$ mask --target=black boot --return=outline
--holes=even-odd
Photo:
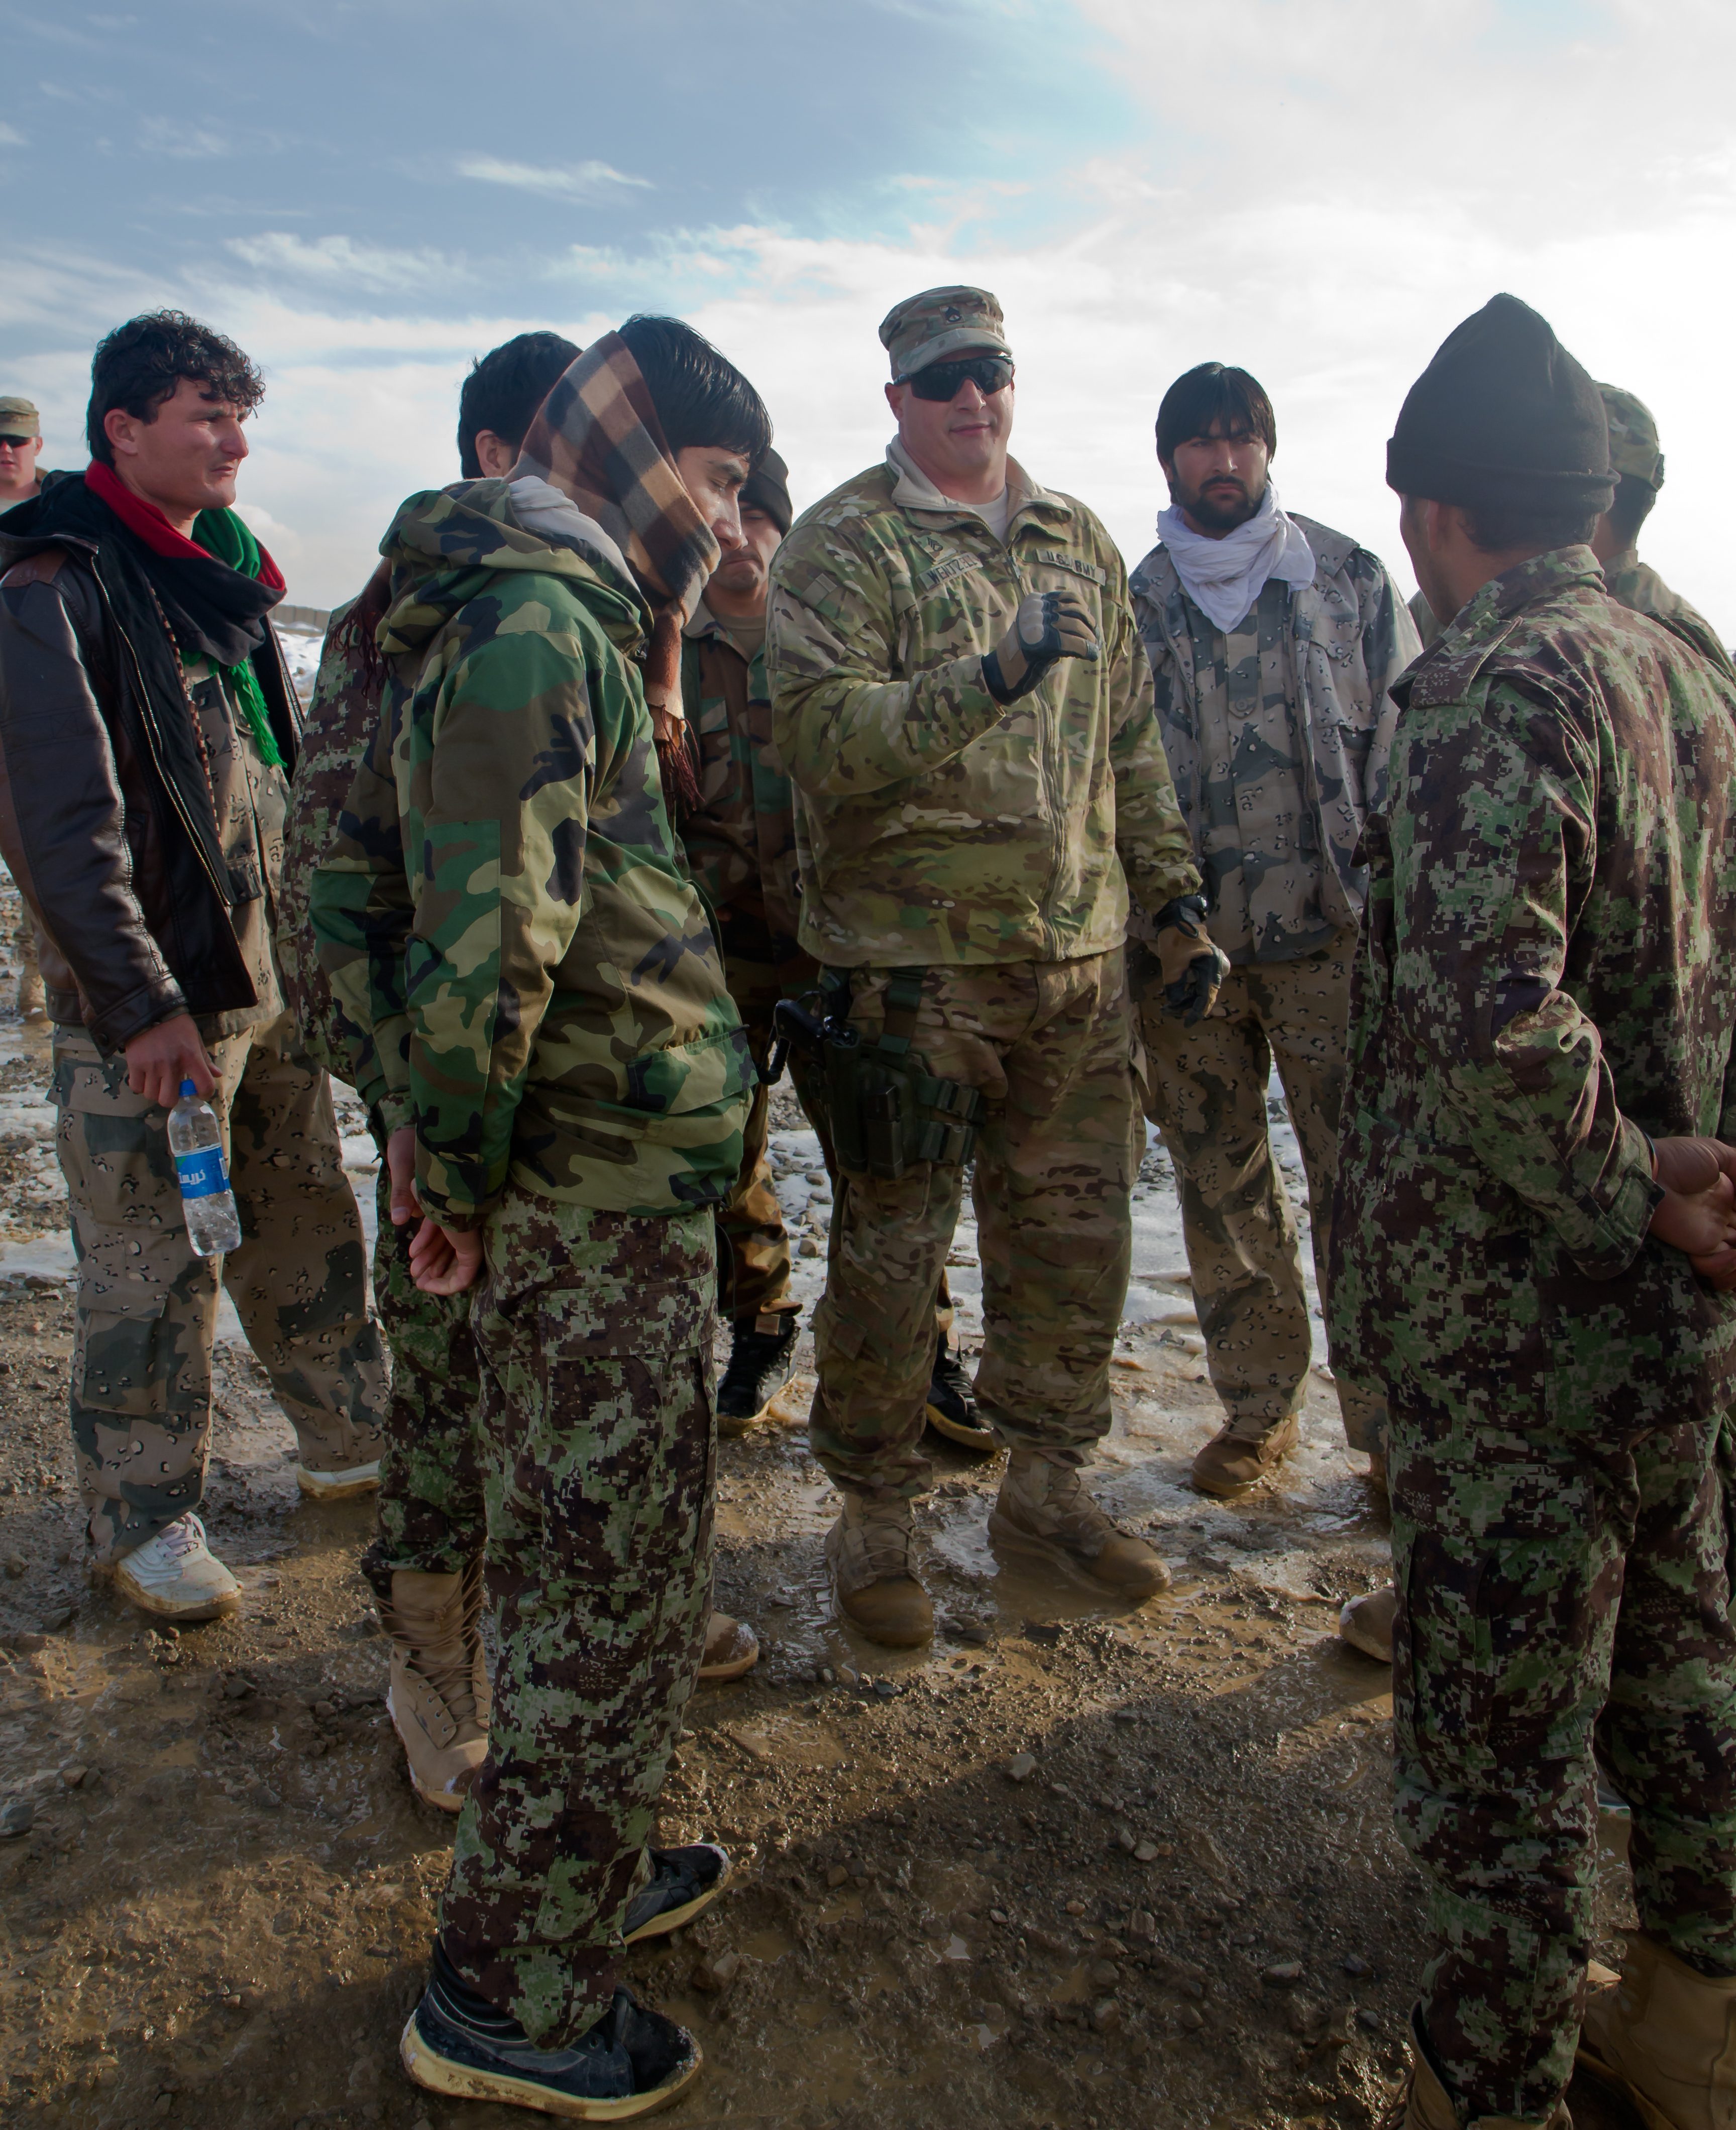
[[[617,1989],[608,2012],[572,2047],[538,2048],[519,2025],[469,1986],[448,1960],[437,1938],[429,1982],[402,2034],[399,2058],[414,2082],[428,2090],[470,2099],[487,2099],[570,2118],[619,2121],[663,2108],[696,2076],[702,2060],[693,2035],[666,2017],[641,2005],[628,1989]]]
[[[763,1417],[772,1397],[789,1381],[793,1371],[793,1354],[799,1330],[799,1312],[793,1310],[777,1314],[776,1330],[766,1331],[756,1328],[765,1318],[739,1318],[732,1326],[732,1354],[717,1392],[716,1416],[720,1434],[738,1435]]]
[[[927,1424],[950,1442],[986,1454],[996,1447],[992,1434],[978,1419],[972,1382],[959,1355],[951,1349],[946,1332],[941,1331],[925,1404]]]

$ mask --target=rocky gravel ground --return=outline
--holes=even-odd
[[[630,1980],[701,2037],[708,2072],[669,2121],[836,2130],[1365,2130],[1399,2075],[1405,2015],[1423,1956],[1420,1884],[1389,1831],[1390,1681],[1336,1639],[1337,1605],[1382,1578],[1384,1527],[1322,1378],[1311,1385],[1306,1445],[1281,1482],[1229,1508],[1188,1491],[1186,1461],[1217,1424],[1179,1277],[1155,1278],[1170,1302],[1126,1330],[1115,1368],[1116,1419],[1095,1482],[1129,1523],[1150,1531],[1175,1569],[1174,1592],[1135,1611],[1036,1583],[994,1555],[983,1530],[997,1469],[937,1444],[937,1484],[921,1510],[922,1551],[944,1629],[930,1650],[895,1655],[858,1641],[830,1617],[820,1546],[833,1502],[803,1434],[810,1378],[799,1378],[769,1423],[721,1449],[720,1602],[756,1622],[766,1653],[746,1681],[695,1698],[663,1812],[666,1838],[720,1835],[740,1862],[735,1886],[695,1927],[629,1958]],[[414,2130],[490,2130],[530,2118],[421,2094],[397,2066],[396,2037],[418,1992],[453,1823],[414,1798],[381,1704],[387,1651],[355,1562],[369,1532],[367,1503],[310,1507],[294,1492],[290,1436],[243,1345],[220,1347],[209,1528],[246,1590],[239,1617],[175,1636],[86,1583],[64,1407],[73,1332],[70,1289],[46,1245],[65,1221],[43,1137],[45,1040],[2,1021],[1,1124],[0,1301],[0,2122],[93,2130],[384,2124]],[[780,1165],[807,1190],[805,1233],[824,1234],[825,1199],[806,1180],[801,1119],[780,1096]],[[1604,1931],[1631,1913],[1619,1821],[1607,1822]],[[1618,2130],[1595,2091],[1574,2096],[1579,2130]]]

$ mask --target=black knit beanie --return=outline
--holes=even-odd
[[[742,488],[739,498],[740,507],[758,509],[769,515],[778,526],[781,534],[787,535],[794,517],[787,485],[787,468],[777,452],[770,447]]]
[[[1401,494],[1472,509],[1509,506],[1567,512],[1607,510],[1614,494],[1605,411],[1599,388],[1538,313],[1510,294],[1499,294],[1450,334],[1407,395],[1388,448],[1387,484]]]

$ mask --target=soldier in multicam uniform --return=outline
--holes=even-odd
[[[6,517],[0,547],[0,845],[39,929],[54,1032],[54,1098],[79,1270],[69,1406],[94,1566],[142,1610],[188,1621],[234,1611],[241,1586],[210,1551],[198,1513],[208,1456],[219,1273],[297,1435],[300,1488],[328,1500],[376,1484],[385,1359],[368,1306],[364,1245],[325,1078],[301,1053],[272,948],[285,812],[300,726],[299,708],[267,618],[284,584],[228,504],[246,446],[241,425],[264,388],[238,348],[173,312],[129,322],[96,351],[88,423],[93,464],[82,480],[60,479]],[[193,1252],[166,1135],[169,1108],[188,1082],[224,1115],[243,1242],[219,1261]]]
[[[1709,621],[1666,584],[1658,573],[1638,558],[1637,541],[1664,482],[1665,462],[1654,418],[1643,402],[1621,387],[1599,384],[1609,428],[1610,467],[1616,478],[1615,493],[1609,509],[1600,515],[1590,542],[1612,597],[1632,611],[1657,618],[1726,674],[1736,678],[1736,664]],[[1441,626],[1421,589],[1408,604],[1424,646],[1432,644]]]
[[[1170,904],[1199,885],[1153,716],[1150,667],[1136,640],[1117,550],[1083,505],[1040,487],[1007,454],[1013,372],[998,303],[983,290],[947,287],[900,303],[881,324],[899,432],[882,464],[848,481],[801,518],[773,561],[768,650],[775,743],[799,792],[802,945],[831,973],[836,1012],[876,1051],[901,1046],[949,1102],[969,1088],[982,1097],[973,1184],[984,1272],[985,1352],[975,1384],[980,1413],[1012,1454],[989,1528],[997,1540],[1121,1598],[1143,1598],[1168,1580],[1155,1551],[1115,1527],[1081,1484],[1080,1470],[1110,1421],[1107,1363],[1126,1292],[1136,1150],[1131,1024],[1122,951],[1129,884],[1165,924],[1177,986],[1204,979],[1195,1010],[1205,1007],[1222,958]],[[932,1634],[932,1608],[913,1571],[911,1501],[930,1476],[920,1449],[936,1282],[954,1230],[963,1180],[957,1161],[914,1159],[896,1180],[845,1163],[815,1333],[819,1377],[810,1439],[844,1501],[826,1546],[842,1612],[873,1640],[915,1646]]]
[[[794,792],[772,743],[764,654],[769,562],[793,519],[786,466],[774,450],[749,477],[740,501],[744,545],[723,556],[685,633],[682,688],[698,754],[701,800],[678,823],[688,865],[718,919],[727,981],[762,1072],[773,1050],[772,1010],[780,998],[811,990],[820,972],[797,941],[799,896]],[[790,1295],[790,1244],[768,1162],[770,1086],[757,1089],[744,1136],[744,1168],[718,1213],[720,1290],[731,1327],[731,1357],[718,1390],[720,1432],[737,1433],[760,1417],[791,1373],[800,1307]],[[954,1441],[981,1450],[992,1443],[976,1421],[973,1391],[948,1338],[953,1316],[943,1270],[937,1301],[936,1354],[925,1405],[930,1424]],[[820,1076],[799,1051],[787,1056],[792,1083],[817,1134],[835,1193],[838,1178]],[[704,1677],[725,1679],[752,1664],[752,1632],[743,1626],[744,1655],[731,1669],[721,1645],[708,1652]]]
[[[1718,2130],[1736,2109],[1736,1625],[1731,1618],[1732,1492],[1717,1447],[1736,1367],[1733,1026],[1736,1026],[1736,686],[1669,630],[1610,598],[1588,541],[1613,489],[1598,389],[1534,312],[1503,295],[1450,335],[1405,401],[1388,454],[1406,546],[1431,604],[1456,617],[1399,685],[1387,805],[1365,830],[1371,879],[1355,984],[1332,1245],[1333,1344],[1386,1391],[1398,1610],[1394,1670],[1398,1828],[1428,1878],[1437,1944],[1414,2016],[1406,2130],[1565,2130],[1576,2040],[1593,2067],[1623,2083],[1663,2130]],[[1587,1973],[1598,1867],[1595,1749],[1630,1803],[1635,1904],[1624,1976]]]
[[[622,1944],[681,1924],[720,1889],[729,1859],[711,1844],[648,1851],[656,1804],[703,1649],[712,1552],[714,1206],[737,1174],[753,1069],[701,899],[684,875],[665,804],[651,705],[678,719],[680,634],[725,539],[739,539],[735,494],[771,436],[758,395],[712,348],[676,322],[639,318],[597,341],[560,380],[530,430],[514,475],[410,498],[384,542],[393,595],[380,635],[390,675],[381,723],[312,889],[311,908],[358,1089],[390,1132],[411,1128],[420,1225],[409,1267],[427,1292],[460,1292],[487,1261],[472,1309],[490,1432],[488,1581],[500,1636],[487,1755],[463,1804],[429,1986],[402,2038],[406,2068],[430,2089],[616,2120],[663,2105],[698,2070],[692,2037],[617,1986]]]
[[[1153,959],[1137,946],[1130,953],[1148,1062],[1147,1113],[1160,1126],[1176,1168],[1190,1272],[1212,1378],[1229,1418],[1193,1459],[1193,1484],[1216,1497],[1237,1496],[1273,1472],[1297,1440],[1313,1342],[1294,1216],[1270,1144],[1266,1095],[1275,1058],[1307,1176],[1313,1250],[1323,1297],[1351,972],[1366,879],[1356,852],[1365,815],[1381,796],[1394,707],[1387,691],[1418,648],[1408,615],[1382,562],[1345,535],[1280,509],[1269,472],[1276,424],[1268,395],[1247,372],[1210,362],[1188,371],[1166,393],[1156,420],[1157,451],[1172,500],[1158,520],[1161,540],[1131,575],[1133,609],[1154,670],[1158,721],[1208,900],[1212,938],[1232,963],[1212,1015],[1190,1028],[1166,1010]],[[1341,1378],[1337,1386],[1347,1440],[1383,1473],[1380,1402]]]
[[[393,1362],[375,1535],[360,1565],[375,1592],[391,1645],[386,1703],[418,1793],[440,1809],[456,1814],[486,1750],[490,1691],[481,1627],[485,1521],[480,1368],[470,1328],[471,1293],[427,1294],[415,1285],[409,1256],[417,1224],[411,1135],[402,1132],[391,1147],[377,1116],[370,1117],[380,1151],[373,1279],[376,1305]],[[356,1030],[343,1029],[308,919],[312,874],[331,847],[356,770],[377,729],[385,675],[375,636],[390,601],[390,571],[383,561],[357,598],[332,614],[305,721],[285,831],[278,943],[285,990],[310,1054],[344,1080]],[[461,391],[457,442],[461,466],[468,478],[509,470],[538,407],[580,350],[558,333],[520,334],[475,362]]]

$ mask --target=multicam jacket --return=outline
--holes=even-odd
[[[1736,1368],[1736,1297],[1718,1295],[1695,1278],[1686,1258],[1647,1235],[1657,1201],[1647,1135],[1736,1134],[1736,688],[1662,627],[1612,600],[1589,547],[1574,546],[1533,558],[1484,585],[1400,684],[1387,808],[1366,829],[1371,888],[1353,996],[1330,1279],[1334,1362],[1404,1400],[1485,1401],[1491,1428],[1583,1428],[1590,1447],[1616,1444],[1667,1416],[1722,1412]]]
[[[486,480],[409,499],[384,541],[394,599],[380,632],[390,674],[380,729],[357,773],[331,852],[314,872],[310,910],[333,991],[352,1029],[349,1077],[389,1129],[414,1119],[418,1190],[428,1208],[452,1228],[480,1225],[506,1184],[602,1211],[657,1215],[714,1201],[735,1178],[752,1067],[701,899],[681,873],[663,803],[648,711],[634,657],[645,642],[644,607],[624,560],[600,527],[573,511],[571,537],[530,532],[514,520],[505,483]]]
[[[810,979],[814,966],[798,945],[799,902],[794,791],[771,741],[772,714],[763,648],[744,659],[720,623],[701,605],[686,630],[682,654],[681,695],[698,749],[701,807],[681,822],[681,837],[689,868],[716,915],[726,962],[745,961],[784,971],[793,985]]]
[[[1213,911],[1212,936],[1236,963],[1288,960],[1315,950],[1360,918],[1366,878],[1355,856],[1365,814],[1380,803],[1396,709],[1389,691],[1419,648],[1415,630],[1384,564],[1347,537],[1293,513],[1317,560],[1313,581],[1298,590],[1275,578],[1266,585],[1244,628],[1227,638],[1186,595],[1170,554],[1160,543],[1136,566],[1130,582],[1134,612],[1154,672],[1159,726]],[[1251,795],[1263,781],[1268,788],[1251,833]]]
[[[1121,558],[1102,526],[1082,504],[1040,488],[1009,461],[1013,507],[1004,547],[978,515],[920,488],[889,461],[848,481],[800,518],[772,560],[768,651],[774,743],[798,791],[802,946],[829,966],[957,964],[1071,959],[1112,951],[1125,936],[1129,888],[1152,910],[1199,882],[1153,716],[1150,670],[1134,629]],[[984,687],[980,661],[1008,629],[1020,600],[1035,591],[1078,594],[1098,622],[1102,660],[1061,660],[1031,695],[1004,707]]]

